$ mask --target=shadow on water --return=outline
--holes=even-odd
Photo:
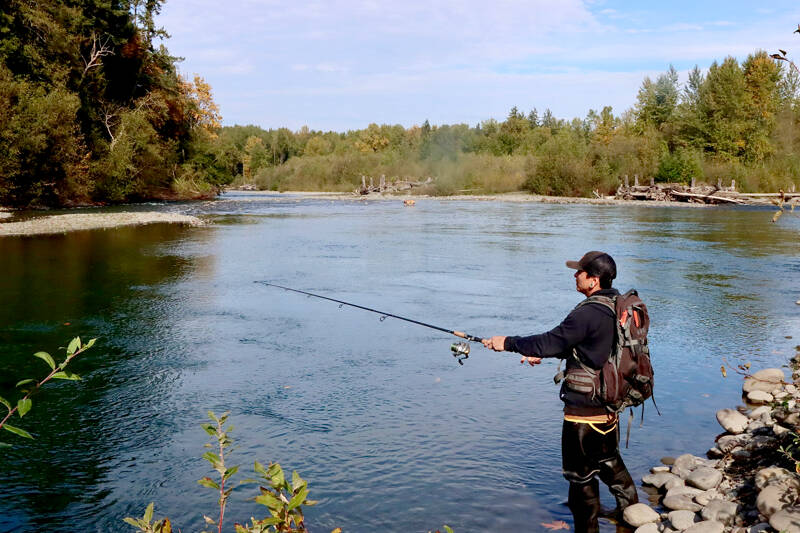
[[[140,455],[168,438],[168,414],[162,412],[158,402],[167,393],[182,363],[162,352],[151,332],[162,331],[175,299],[168,287],[183,277],[214,267],[210,258],[171,253],[171,248],[178,246],[188,230],[168,225],[155,225],[137,228],[80,232],[48,237],[0,239],[0,295],[0,342],[4,347],[0,360],[0,396],[15,399],[14,384],[23,377],[42,376],[49,369],[31,354],[42,349],[63,360],[63,347],[72,336],[99,337],[98,344],[73,362],[71,369],[84,377],[80,382],[54,382],[34,399],[34,409],[16,424],[29,429],[37,438],[32,441],[14,440],[15,446],[0,455],[0,470],[5,478],[0,488],[0,531],[33,531],[90,520],[97,509],[110,504],[101,482],[124,462],[132,466]],[[122,441],[126,456],[118,458]]]

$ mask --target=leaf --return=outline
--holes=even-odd
[[[264,476],[265,477],[267,477],[267,473],[264,467],[260,462],[256,461],[254,463],[254,471]]]
[[[46,352],[41,351],[36,353],[32,355],[43,360],[49,365],[51,369],[55,369],[55,362],[51,355]]]
[[[453,529],[450,527],[446,525],[443,525],[444,529],[445,529],[446,533],[454,533]]]
[[[145,511],[145,513],[143,517],[143,520],[149,524],[152,520],[154,508],[154,502],[151,502],[147,507]],[[79,342],[79,338],[75,338],[78,340]]]
[[[219,422],[218,418],[216,416],[213,411],[209,410],[207,413],[210,419],[217,423]]]
[[[331,533],[342,533],[342,528],[338,527],[331,531]]]
[[[73,339],[72,340],[69,344],[66,351],[68,356],[71,356],[80,348],[81,344],[80,337],[77,337]]]
[[[295,491],[303,485],[305,484],[305,482],[299,475],[296,471],[292,471],[292,490]]]
[[[197,481],[198,484],[205,487],[214,489],[219,490],[220,488],[219,484],[214,481],[208,477],[205,477]]]
[[[223,475],[223,480],[227,480],[238,471],[239,467],[238,465],[237,465],[226,470],[224,474]]]
[[[213,452],[210,451],[203,453],[202,458],[203,458],[210,462],[212,466],[216,466],[220,461],[218,455]]]
[[[33,439],[33,436],[25,430],[12,426],[8,424],[1,426],[6,430],[10,432],[25,438]]]
[[[35,379],[26,379],[19,381],[16,385],[16,387],[19,387],[27,384],[32,383],[36,381]]]
[[[13,446],[7,443],[1,442],[0,443],[0,448],[9,448]]]
[[[727,372],[725,367],[724,365],[720,367],[721,372],[723,377],[727,377]]]
[[[275,525],[281,522],[281,519],[277,517],[270,517],[268,518],[264,518],[266,519],[260,521],[260,525],[261,524],[266,526]]]
[[[303,503],[308,495],[309,492],[308,489],[304,489],[293,496],[288,505],[288,511],[294,509]]]
[[[80,376],[69,371],[61,371],[53,374],[54,379],[72,380],[74,381],[81,380]]]
[[[284,504],[277,498],[269,493],[263,493],[255,498],[255,502],[259,504],[264,505],[270,509],[276,510],[281,508]]]
[[[772,218],[772,222],[774,223],[782,216],[783,212],[784,211],[780,210],[775,212]]]
[[[123,521],[128,524],[139,529],[142,529],[141,522],[137,519],[135,519],[130,517],[127,517],[123,518]]]
[[[272,464],[274,465],[270,465],[268,472],[271,480],[271,484],[274,488],[278,488],[284,486],[285,482],[284,474],[279,464],[277,463]]]
[[[551,523],[541,523],[542,526],[548,529],[553,530],[558,530],[562,529],[569,530],[570,528],[566,522],[562,521],[555,521]]]
[[[171,523],[169,519],[168,518],[164,518],[161,523],[157,526],[156,531],[156,533],[172,533]]]
[[[84,346],[84,349],[88,349],[92,347],[95,343],[97,339],[96,338],[92,338],[94,339],[90,339]]]
[[[17,405],[18,413],[21,418],[31,410],[32,406],[32,400],[28,398],[23,398],[18,401]]]
[[[206,523],[212,525],[216,523],[214,520],[206,515],[203,515],[203,517]]]
[[[11,405],[8,401],[1,397],[0,398],[0,403],[1,403],[6,406],[9,411],[12,409]]]
[[[216,434],[216,429],[214,425],[206,423],[202,424],[201,423],[201,428],[205,430],[210,436],[215,436]]]

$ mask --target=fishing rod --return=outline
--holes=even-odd
[[[316,298],[338,303],[340,308],[345,305],[381,315],[379,321],[383,321],[388,317],[394,318],[453,335],[471,342],[483,342],[482,338],[468,334],[464,332],[452,330],[430,324],[409,318],[348,302],[328,297],[297,289],[292,288],[264,281],[255,281],[266,286],[273,287],[297,293]],[[468,358],[470,351],[470,346],[465,342],[456,342],[451,345],[451,352],[461,366],[464,360]]]

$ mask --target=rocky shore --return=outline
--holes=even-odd
[[[204,223],[197,217],[173,213],[153,212],[117,212],[113,213],[72,213],[38,217],[20,221],[11,221],[3,222],[1,218],[11,218],[0,216],[0,237],[7,236],[55,234],[73,231],[109,228],[122,226],[139,225],[158,223],[174,223],[193,226],[200,226]]]
[[[765,369],[744,377],[743,396],[747,405],[718,411],[716,417],[724,431],[703,458],[686,453],[676,458],[666,457],[642,479],[643,488],[651,497],[651,505],[639,503],[625,509],[622,518],[639,533],[666,533],[675,532],[698,533],[744,533],[775,532],[800,533],[800,448],[800,390],[794,381],[800,379],[797,367],[800,357],[800,350],[792,362],[793,373],[788,383],[783,370],[778,368]]]

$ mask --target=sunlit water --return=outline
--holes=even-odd
[[[47,366],[30,355],[41,348],[55,353],[71,336],[99,337],[98,345],[73,364],[83,381],[57,383],[35,399],[34,409],[18,424],[36,434],[35,442],[12,439],[16,446],[0,455],[0,531],[129,531],[121,518],[141,514],[150,501],[185,532],[202,530],[202,514],[215,515],[215,494],[195,483],[211,471],[202,458],[206,410],[231,411],[237,448],[229,461],[249,471],[254,460],[278,462],[308,479],[317,506],[305,510],[311,531],[326,532],[339,525],[349,532],[426,532],[447,523],[459,533],[541,531],[540,523],[570,518],[560,466],[561,405],[552,378],[557,366],[552,360],[535,368],[520,365],[516,355],[491,353],[476,345],[464,366],[457,365],[448,348],[454,338],[429,329],[256,284],[267,280],[478,335],[538,333],[557,324],[581,298],[564,263],[593,248],[610,252],[619,264],[618,288],[636,287],[650,308],[659,418],[648,403],[643,428],[635,422],[624,458],[637,479],[663,456],[689,452],[703,455],[720,431],[714,411],[740,403],[740,378],[721,376],[720,365],[750,362],[757,368],[784,365],[800,343],[799,218],[787,215],[774,225],[769,210],[622,207],[423,200],[408,209],[398,201],[337,202],[236,194],[203,204],[155,207],[201,215],[213,224],[200,229],[160,225],[41,237],[0,239],[0,394],[8,398],[17,380],[44,373]],[[227,515],[231,523],[267,514],[249,500],[252,487],[234,494]]]

